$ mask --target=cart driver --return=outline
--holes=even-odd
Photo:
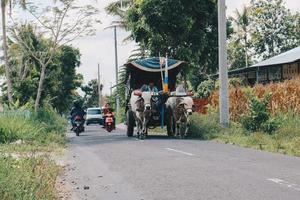
[[[158,88],[153,84],[155,83],[151,81],[150,83],[149,81],[149,85],[144,84],[141,88],[141,91],[144,92],[158,93]]]
[[[158,93],[158,89],[154,84],[154,82],[149,82],[149,91],[153,93]]]
[[[143,92],[150,92],[155,94],[156,96],[158,93],[158,88],[155,86],[153,81],[151,81],[150,80],[149,85],[144,84],[141,88],[140,90]],[[159,110],[160,104],[160,99],[157,97],[152,97],[152,100],[154,104],[154,111],[155,111]]]

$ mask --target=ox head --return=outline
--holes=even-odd
[[[139,98],[137,102],[138,106],[138,109],[141,111],[151,111],[151,99],[152,97],[151,92],[145,92],[137,91],[133,94],[136,96],[139,96]]]
[[[184,97],[180,98],[180,102],[179,100],[177,108],[183,110],[181,111],[188,115],[193,115],[191,114],[195,111],[195,107],[193,99],[191,97],[187,96],[188,97]]]

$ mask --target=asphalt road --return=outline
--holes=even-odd
[[[68,134],[69,143],[65,160],[67,168],[65,177],[71,188],[73,193],[72,199],[119,200],[300,200],[300,158],[242,148],[236,146],[220,144],[214,142],[190,140],[178,140],[165,137],[150,137],[143,141],[132,138],[126,138],[124,130],[119,129],[110,134],[98,126],[89,126],[86,132],[77,137],[72,133]]]

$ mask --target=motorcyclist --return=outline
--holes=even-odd
[[[72,130],[71,128],[72,131],[75,126],[75,117],[78,116],[79,116],[84,120],[84,115],[85,117],[86,113],[81,107],[79,102],[78,101],[74,101],[73,104],[73,106],[70,113],[71,118],[72,128]],[[84,123],[84,121],[82,122]]]
[[[105,128],[106,120],[106,115],[110,113],[112,113],[113,117],[113,123],[115,129],[115,120],[116,122],[114,114],[112,111],[111,106],[110,108],[110,103],[106,103],[103,109],[103,128]]]

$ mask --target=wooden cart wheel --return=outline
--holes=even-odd
[[[134,122],[135,124],[134,118],[132,112],[128,110],[126,114],[126,118],[127,130],[127,135],[128,137],[132,137],[134,133]]]

